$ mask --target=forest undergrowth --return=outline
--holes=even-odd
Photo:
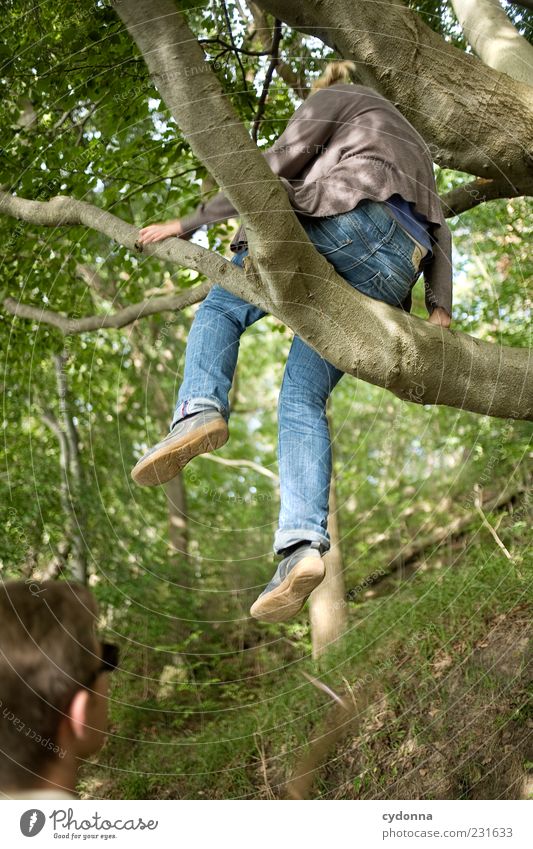
[[[530,523],[507,514],[497,530],[512,553],[510,561],[487,533],[468,536],[457,555],[444,561],[438,549],[406,580],[393,581],[386,594],[349,604],[348,628],[343,639],[318,661],[312,661],[309,629],[305,610],[296,623],[263,627],[254,622],[236,630],[235,639],[224,647],[199,640],[174,660],[149,676],[131,660],[127,682],[120,681],[122,700],[111,705],[111,735],[97,763],[85,765],[80,789],[84,798],[299,798],[435,798],[527,798],[533,791],[531,687],[533,678],[530,588],[533,559],[527,538]]]

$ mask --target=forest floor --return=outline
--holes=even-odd
[[[254,622],[216,653],[214,659],[182,670],[169,686],[150,688],[132,685],[126,694],[117,679],[111,713],[111,735],[101,755],[84,767],[79,790],[83,798],[218,798],[466,799],[529,798],[533,792],[533,719],[531,692],[533,677],[531,597],[533,553],[527,542],[528,525],[507,516],[500,527],[514,558],[510,562],[487,534],[476,534],[449,567],[437,551],[407,580],[395,582],[388,594],[350,605],[346,637],[317,664],[311,660],[307,616],[294,625],[261,627]],[[343,697],[346,710],[308,678],[305,673]]]

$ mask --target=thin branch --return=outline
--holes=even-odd
[[[247,467],[252,469],[256,472],[272,480],[277,483],[279,483],[279,479],[277,475],[265,467],[252,461],[245,459],[229,459],[220,457],[213,454],[200,455],[205,459],[227,466],[240,467]]]
[[[112,314],[87,316],[82,318],[75,319],[50,310],[32,306],[21,303],[12,298],[4,299],[3,304],[8,313],[14,316],[48,324],[60,330],[63,334],[68,335],[108,328],[120,328],[130,324],[144,317],[168,311],[179,311],[204,299],[213,284],[209,282],[205,282],[175,295],[155,297],[126,307]]]
[[[266,101],[274,70],[279,63],[279,48],[282,35],[282,27],[280,19],[275,19],[274,32],[272,42],[272,57],[267,70],[254,121],[252,131],[252,137],[257,144],[258,132],[265,107]]]
[[[504,0],[507,4],[520,6],[529,10],[533,10],[533,0]]]
[[[246,78],[246,75],[233,34],[230,19],[225,0],[221,0],[221,4],[223,11],[233,51],[236,57],[241,73],[244,91],[250,99],[250,94]]]
[[[347,709],[347,702],[326,684],[317,678],[310,675],[306,672],[302,670],[302,675],[318,689],[326,693],[336,703],[345,710]]]
[[[107,96],[108,93],[106,89],[104,95],[94,102],[91,109],[89,110],[87,115],[76,124],[73,125],[72,129],[78,127],[78,135],[76,143],[76,147],[80,145],[83,139],[83,135],[87,124],[94,115],[98,109],[100,105]]]
[[[482,521],[483,525],[487,528],[506,557],[512,562],[512,557],[504,544],[493,527],[489,522],[482,508],[482,493],[480,487],[475,487],[475,498],[474,505],[476,510]]]
[[[28,200],[0,190],[0,213],[38,225],[53,227],[81,225],[103,234],[118,244],[135,252],[199,272],[213,281],[224,281],[224,285],[238,296],[246,299],[248,291],[245,272],[238,266],[216,253],[184,239],[170,238],[158,243],[142,246],[137,241],[139,229],[118,217],[91,204],[66,196],[56,196],[47,201]],[[256,300],[256,306],[271,312],[272,305],[266,294],[262,293]],[[157,301],[157,308],[149,312],[143,310],[143,315],[152,314],[162,309],[177,309],[173,303],[165,305],[165,301]],[[198,289],[198,301],[205,297],[207,290],[200,296]],[[192,289],[188,292],[197,292]]]
[[[310,90],[305,81],[304,74],[297,74],[292,68],[289,63],[282,60],[276,65],[276,74],[280,76],[287,85],[294,91],[296,95],[304,100],[307,98]],[[248,6],[252,15],[255,29],[250,35],[251,39],[257,37],[261,44],[265,47],[271,42],[272,38],[269,25],[265,14],[258,4],[249,0]],[[272,46],[267,51],[272,53]]]
[[[419,535],[405,545],[388,561],[387,565],[364,579],[361,585],[350,588],[347,593],[347,599],[355,600],[362,590],[368,590],[385,581],[398,571],[412,564],[416,569],[416,562],[428,550],[435,549],[451,538],[457,539],[467,533],[472,524],[475,515],[470,511],[466,516],[459,516],[449,519],[445,525],[437,527],[430,533],[424,536]],[[498,496],[483,503],[486,510],[490,512],[504,508],[511,503],[517,497],[528,491],[523,485],[505,491]],[[372,549],[378,545],[381,549],[389,542],[394,541],[381,537],[372,542]]]
[[[169,180],[171,181],[188,173],[198,171],[198,167],[194,165],[194,167],[186,169],[175,174],[164,176],[160,176],[145,183],[139,183],[137,188],[133,189],[115,202],[120,203],[129,200],[134,195],[141,191],[145,190],[151,186],[164,181]],[[126,178],[126,182],[135,182],[127,178]]]
[[[255,51],[247,50],[243,48],[239,48],[234,45],[229,44],[222,39],[218,37],[216,38],[198,39],[198,44],[218,44],[225,48],[220,55],[230,51],[234,51],[243,55],[260,57],[271,54],[272,48],[267,49],[260,51]]]
[[[72,112],[74,107],[73,107],[61,113],[62,114],[55,124],[53,125],[52,130],[55,132],[61,128],[61,127],[70,116]]]

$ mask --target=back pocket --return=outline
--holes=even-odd
[[[317,218],[311,225],[306,228],[309,237],[317,249],[323,256],[327,257],[352,244],[353,240],[352,234],[344,227],[337,223],[334,218]]]
[[[412,283],[398,275],[388,273],[381,271],[377,271],[368,280],[361,282],[355,282],[351,284],[362,293],[376,300],[379,300],[394,306],[401,306],[410,292],[412,287]]]

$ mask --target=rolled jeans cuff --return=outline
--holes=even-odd
[[[321,543],[321,554],[329,550],[331,545],[329,535],[306,528],[298,528],[296,529],[285,529],[276,531],[273,548],[275,554],[280,554],[282,550],[298,542],[307,540],[311,542],[317,541]]]
[[[174,415],[171,425],[171,429],[180,421],[186,417],[194,413],[211,408],[215,408],[224,418],[227,422],[228,416],[227,412],[218,399],[212,396],[206,396],[204,397],[198,397],[187,399],[178,403],[175,408]]]

